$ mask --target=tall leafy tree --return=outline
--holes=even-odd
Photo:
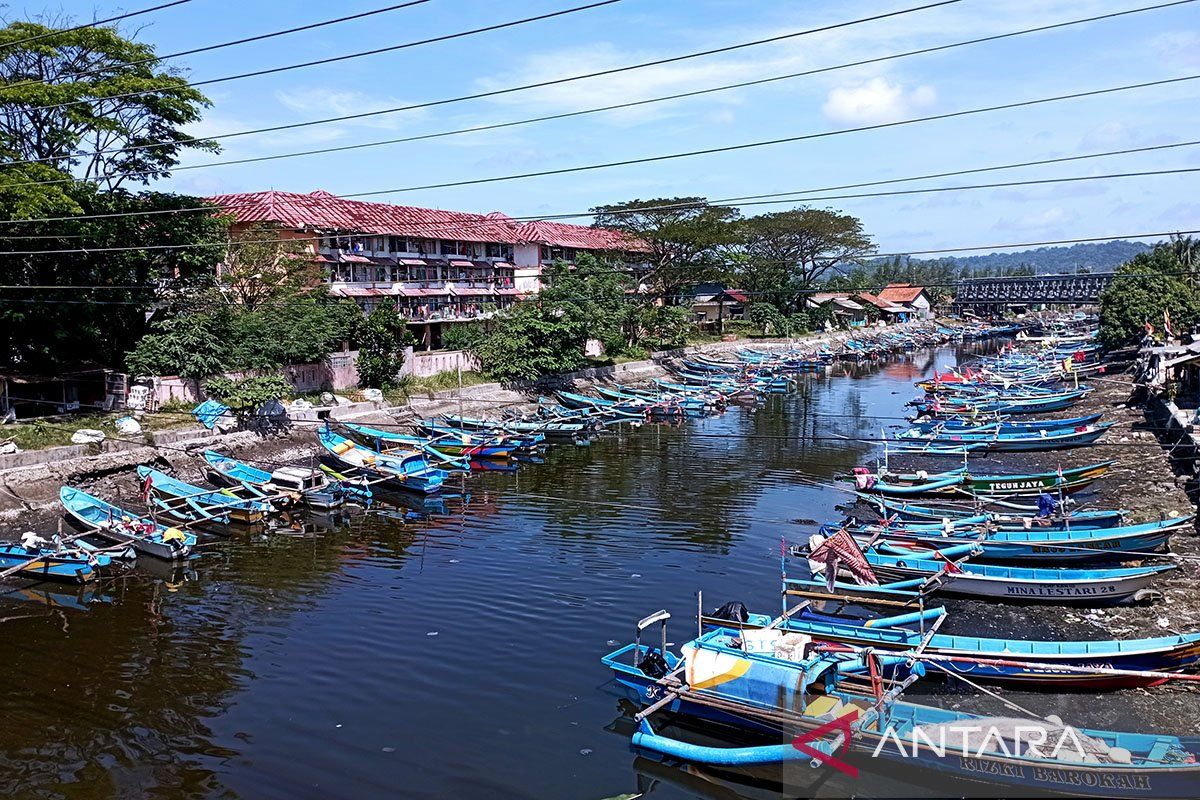
[[[647,266],[642,278],[652,289],[662,293],[669,303],[677,302],[681,288],[700,282],[719,279],[727,272],[725,266],[731,250],[738,241],[740,212],[736,208],[711,204],[703,197],[678,197],[636,200],[593,208],[595,226],[621,230],[643,251]]]
[[[404,322],[394,309],[379,306],[362,323],[358,334],[359,352],[357,366],[360,387],[390,389],[394,386],[405,359],[404,348],[412,344],[413,339]]]
[[[747,289],[757,293],[765,293],[779,304],[789,306],[796,305],[795,292],[811,288],[837,266],[857,262],[876,250],[875,246],[859,218],[831,210],[802,207],[785,211],[765,214],[749,218],[743,222],[745,261],[741,272]]]
[[[217,143],[189,135],[183,128],[198,121],[209,100],[189,85],[179,70],[159,66],[152,46],[130,40],[111,27],[90,27],[57,31],[43,24],[17,21],[0,28],[0,161],[34,161],[112,190],[130,181],[145,183],[168,175],[185,150],[217,151]]]
[[[1101,295],[1100,341],[1108,347],[1118,347],[1134,343],[1142,337],[1147,323],[1161,332],[1163,325],[1164,311],[1168,311],[1175,333],[1186,331],[1200,322],[1200,291],[1197,287],[1200,264],[1200,241],[1189,238],[1180,238],[1169,242],[1160,243],[1151,251],[1137,255],[1118,270],[1113,280]]]

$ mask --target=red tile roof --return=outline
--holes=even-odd
[[[375,235],[391,235],[478,242],[529,243],[588,250],[639,249],[618,231],[557,222],[535,221],[522,224],[497,211],[485,215],[342,199],[324,191],[302,194],[272,191],[212,196],[208,199],[236,217],[239,222],[272,222],[291,229],[317,231],[341,231]]]
[[[897,283],[895,284],[890,284],[879,293],[878,297],[886,302],[899,304],[910,303],[914,301],[924,292],[924,288],[919,286],[915,286],[905,283]]]

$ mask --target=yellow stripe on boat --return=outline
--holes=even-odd
[[[751,665],[751,660],[731,654],[703,649],[685,647],[683,652],[687,661],[686,676],[688,685],[694,689],[704,689],[713,687],[738,678],[746,674]]]

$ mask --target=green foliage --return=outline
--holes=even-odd
[[[222,338],[228,327],[227,315],[215,315],[193,313],[178,315],[154,321],[152,332],[141,339],[127,356],[128,369],[135,375],[174,375],[195,380],[201,380],[225,369],[226,345]]]
[[[481,326],[471,323],[456,323],[443,326],[442,333],[442,348],[449,350],[460,350],[471,351],[479,342],[483,333]]]
[[[688,335],[693,327],[691,309],[681,306],[648,306],[641,311],[640,324],[646,337],[655,340],[660,348],[686,345]],[[627,348],[624,355],[634,355],[629,351],[633,348]]]
[[[229,318],[226,361],[230,370],[269,369],[288,364],[317,363],[323,361],[344,342],[351,339],[363,318],[361,309],[352,301],[331,297],[323,287],[306,290],[286,288],[252,311],[233,305]]]
[[[543,288],[538,298],[544,303],[563,304],[570,307],[572,317],[580,320],[587,330],[587,337],[600,341],[609,357],[619,355],[626,347],[635,343],[640,335],[639,316],[647,301],[643,298],[627,295],[626,290],[634,287],[630,277],[587,254],[580,254],[574,266],[559,261],[549,266],[543,274]]]
[[[788,327],[787,319],[776,306],[769,302],[763,301],[756,301],[748,309],[746,313],[748,319],[762,335],[786,336]]]
[[[222,240],[226,228],[219,217],[205,213],[163,213],[174,209],[204,207],[199,198],[149,192],[133,195],[121,190],[101,193],[89,184],[73,183],[60,190],[73,206],[65,209],[53,204],[47,210],[102,215],[148,212],[141,216],[120,216],[5,226],[6,235],[49,238],[13,238],[0,241],[0,251],[23,251],[26,255],[0,257],[0,284],[65,288],[0,292],[0,369],[52,373],[91,362],[120,368],[125,354],[147,330],[146,313],[159,304],[174,305],[179,294],[210,283],[221,249],[194,245]],[[17,215],[18,208],[3,204],[0,215]],[[81,285],[113,288],[84,289],[68,288]],[[52,252],[84,248],[86,252]],[[185,245],[166,250],[162,245]],[[47,301],[65,300],[62,306]],[[35,205],[45,198],[29,200]]]
[[[200,120],[202,109],[211,104],[203,94],[187,85],[187,78],[176,69],[156,70],[155,48],[123,38],[115,28],[102,26],[63,30],[53,35],[55,29],[37,23],[16,21],[0,29],[0,84],[5,86],[0,103],[0,149],[13,160],[37,160],[58,171],[82,175],[84,179],[114,190],[127,180],[144,183],[168,176],[184,150],[218,151],[215,141],[195,139],[184,129]]]
[[[1162,330],[1164,309],[1169,312],[1173,329],[1178,333],[1186,330],[1200,321],[1200,293],[1195,284],[1195,267],[1200,264],[1200,242],[1186,238],[1158,244],[1149,252],[1139,254],[1118,270],[1113,280],[1101,295],[1100,342],[1108,347],[1119,347],[1135,343],[1144,335],[1146,322],[1157,330]]]
[[[205,387],[207,393],[210,397],[227,406],[240,418],[252,413],[266,403],[289,396],[292,388],[287,379],[281,375],[272,374],[268,375],[247,377],[241,379],[213,378],[206,382]]]
[[[590,312],[585,312],[579,304],[568,300],[540,300],[520,303],[487,323],[487,334],[473,351],[480,360],[484,373],[491,378],[504,381],[533,380],[545,375],[575,370],[585,363],[584,347],[590,335],[589,322]]]
[[[740,225],[743,238],[744,260],[738,268],[737,279],[743,289],[773,302],[779,309],[803,307],[803,298],[796,293],[810,288],[831,270],[840,265],[855,262],[875,251],[875,246],[858,218],[831,210],[801,207],[785,211],[765,214],[747,219]]]
[[[394,309],[379,306],[361,324],[357,337],[359,348],[357,366],[360,387],[387,389],[393,388],[405,359],[404,349],[414,342],[404,322]]]
[[[700,282],[722,279],[727,273],[725,263],[738,242],[740,213],[736,208],[709,204],[702,196],[636,200],[593,208],[595,226],[619,230],[627,234],[641,252],[638,257],[648,263],[648,271],[644,277],[647,285],[665,294],[671,303],[683,287]]]

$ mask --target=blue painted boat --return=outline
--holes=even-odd
[[[885,589],[891,584],[909,588],[912,581],[936,580],[936,586],[926,586],[927,590],[954,595],[992,598],[1012,602],[1029,602],[1067,604],[1111,605],[1123,602],[1151,586],[1177,567],[1172,564],[1142,567],[1079,569],[1009,566],[963,562],[948,566],[949,560],[980,553],[980,545],[973,543],[942,549],[936,554],[893,555],[874,546],[867,548],[863,554]],[[809,547],[820,541],[815,536]]]
[[[367,440],[375,450],[383,452],[398,448],[403,450],[424,452],[438,467],[467,471],[471,470],[471,457],[506,459],[511,457],[516,449],[516,444],[487,445],[495,438],[484,434],[471,434],[461,431],[449,436],[443,436],[436,439],[426,436],[419,436],[392,431],[384,431],[366,426],[340,422],[342,427],[354,434],[361,440]],[[471,450],[470,454],[462,454],[459,450]]]
[[[1054,529],[1063,527],[1082,528],[1103,528],[1121,525],[1128,514],[1126,510],[1098,510],[1072,511],[1066,516],[1059,515],[1049,518],[1038,518],[1036,506],[986,500],[978,506],[964,506],[917,504],[864,493],[857,493],[858,498],[878,508],[883,516],[905,520],[941,523],[944,519],[957,520],[972,518],[985,511],[993,525],[1002,529],[1025,529],[1037,526],[1044,526]]]
[[[138,553],[168,561],[180,560],[188,557],[197,541],[196,534],[177,528],[164,526],[150,518],[127,511],[73,487],[63,486],[60,490],[60,501],[74,522],[99,537],[114,543],[132,546]]]
[[[988,682],[1017,684],[1029,688],[1049,691],[1089,689],[1098,690],[1152,686],[1166,679],[1148,675],[1114,674],[1105,670],[1123,670],[1131,672],[1178,672],[1195,670],[1200,663],[1200,633],[1120,640],[1028,640],[947,634],[929,631],[947,612],[941,607],[923,612],[862,620],[818,613],[808,608],[787,616],[780,629],[804,634],[818,641],[841,643],[893,652],[911,651],[920,648],[926,653],[951,657],[967,657],[975,661],[944,661],[945,670]],[[715,612],[704,617],[706,626],[764,628],[773,621],[768,615],[748,613],[737,619],[730,619]],[[982,662],[1026,662],[1021,665]]]
[[[137,473],[144,486],[149,486],[150,501],[158,511],[180,520],[197,523],[204,522],[223,524],[231,522],[246,524],[260,524],[273,509],[270,503],[260,498],[248,499],[241,497],[227,489],[208,489],[185,482],[163,472],[145,465],[137,467]]]
[[[210,477],[217,483],[222,483],[243,490],[251,498],[298,496],[307,507],[318,509],[340,508],[348,499],[369,504],[372,498],[372,490],[364,481],[330,480],[323,471],[299,467],[285,467],[269,472],[211,450],[206,450],[203,455],[210,468]]]
[[[15,543],[0,543],[0,573],[16,569],[12,574],[25,578],[60,581],[75,583],[85,583],[99,577],[98,570],[109,566],[112,560],[110,556],[64,545],[53,547],[34,546],[28,547]]]
[[[1044,492],[1074,492],[1087,487],[1106,474],[1115,461],[1107,460],[1082,466],[1042,473],[979,475],[964,468],[938,473],[888,473],[873,475],[861,467],[855,469],[853,477],[859,490],[894,496],[913,496],[931,494],[957,495],[963,494],[993,497],[1038,495]]]
[[[374,478],[387,480],[407,490],[428,494],[440,491],[447,474],[444,470],[433,467],[424,454],[416,451],[405,453],[382,453],[363,446],[326,428],[318,430],[318,440],[335,460],[358,473]]]
[[[1055,721],[988,717],[904,701],[903,691],[926,672],[919,662],[907,671],[895,657],[875,654],[841,654],[808,650],[808,637],[791,631],[718,628],[684,644],[678,657],[664,646],[661,651],[635,641],[601,658],[619,686],[648,709],[631,741],[633,748],[692,763],[742,769],[765,765],[817,763],[846,750],[875,759],[882,770],[890,763],[924,769],[967,780],[995,782],[1022,792],[1047,791],[1080,796],[1109,797],[1116,793],[1148,798],[1190,797],[1200,779],[1200,738],[1067,728]],[[656,731],[648,718],[659,710],[732,727],[764,743],[724,748],[668,737]],[[875,691],[863,687],[863,672],[873,673],[871,659],[886,678]]]
[[[492,433],[468,431],[432,420],[417,420],[414,424],[418,429],[433,439],[433,444],[440,450],[467,456],[491,457],[511,457],[522,451],[528,452],[537,451],[545,445],[546,435],[540,432],[518,434],[512,433]],[[507,455],[500,455],[507,450]],[[485,452],[493,453],[488,456]]]
[[[984,443],[989,450],[1007,452],[1056,450],[1090,445],[1099,439],[1114,423],[1110,422],[1087,426],[1077,429],[1058,429],[1024,433],[1006,433],[1002,431],[989,430],[984,432],[954,431],[929,432],[913,429],[899,433],[895,437],[897,441],[929,443],[940,445],[955,445],[975,443]]]
[[[878,537],[877,547],[882,552],[898,555],[932,556],[931,552],[970,543],[978,543],[980,551],[973,559],[978,561],[1041,562],[1083,561],[1120,558],[1125,553],[1136,559],[1165,549],[1171,535],[1191,526],[1194,516],[1185,516],[1171,519],[1117,527],[1096,529],[1074,528],[1015,530],[991,530],[983,528],[977,520],[967,520],[951,525],[948,535],[942,526],[914,524],[880,526],[876,525],[855,525],[848,529],[858,537]]]
[[[913,421],[911,427],[926,431],[941,430],[970,431],[998,426],[1000,432],[1019,432],[1076,428],[1091,425],[1099,421],[1104,414],[1096,413],[1079,417],[1025,421],[1004,419],[996,420],[974,420],[962,417],[944,418],[924,418]]]
[[[560,390],[557,395],[563,404],[569,408],[595,410],[622,419],[629,420],[644,419],[647,414],[647,403],[638,404],[625,402],[619,403],[612,401]]]

